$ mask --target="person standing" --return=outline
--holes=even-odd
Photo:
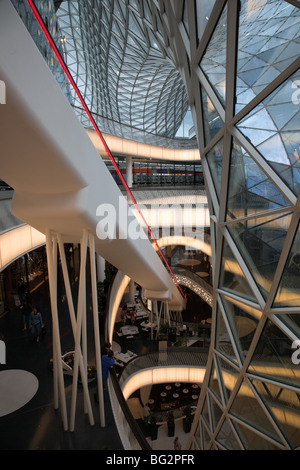
[[[174,450],[181,450],[182,446],[180,442],[178,437],[176,436],[174,440]]]
[[[131,312],[131,325],[134,325],[136,320],[136,311],[133,309]]]
[[[109,350],[111,350],[111,343],[108,342],[107,341],[101,349],[101,355],[107,355]]]
[[[121,319],[123,323],[123,325],[125,325],[127,320],[127,307],[128,306],[124,305],[121,312]]]
[[[105,353],[102,357],[101,361],[102,369],[102,374],[103,386],[106,390],[107,386],[107,382],[109,374],[110,369],[112,369],[114,367],[115,363],[114,358],[114,354],[112,350],[109,350],[106,356]]]
[[[37,343],[38,341],[39,343],[41,334],[42,328],[42,316],[38,308],[35,306],[32,311],[30,317],[30,325],[32,333],[36,340]]]
[[[147,402],[144,406],[143,411],[144,423],[147,424],[148,424],[150,415],[150,409],[148,404]]]

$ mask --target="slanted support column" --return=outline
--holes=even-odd
[[[83,319],[85,296],[85,288],[86,290],[85,277],[87,252],[88,234],[86,230],[84,230],[81,246],[81,257],[80,272],[78,296],[77,317],[75,336],[75,349],[73,373],[72,394],[71,403],[70,426],[70,430],[73,431],[75,426],[75,418],[78,383],[78,370],[81,359],[81,349],[80,349]],[[81,372],[82,385],[86,388],[87,386],[87,372],[85,364],[85,361],[82,361],[83,365]],[[93,425],[94,423],[92,415],[90,417],[90,424]],[[88,393],[85,393],[85,406]]]
[[[90,260],[91,270],[92,298],[93,306],[93,312],[94,330],[95,342],[96,362],[97,374],[98,396],[100,416],[100,424],[103,428],[105,425],[104,402],[103,391],[102,376],[101,353],[100,337],[99,328],[98,308],[97,287],[96,271],[95,254],[95,238],[90,233],[89,236]]]
[[[60,405],[64,430],[68,431],[68,421],[66,401],[61,355],[60,335],[58,318],[57,297],[57,268],[56,270],[57,249],[53,249],[54,245],[57,246],[53,239],[50,229],[46,235],[46,246],[48,266],[50,296],[53,328],[53,360],[54,394],[54,404],[57,409],[58,407],[58,395]]]

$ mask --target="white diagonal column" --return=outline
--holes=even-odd
[[[57,297],[57,271],[56,267],[57,251],[53,242],[52,234],[49,230],[46,235],[46,245],[48,265],[49,285],[52,317],[53,329],[53,366],[54,388],[54,404],[57,409],[58,407],[58,395],[61,408],[62,418],[64,430],[68,430],[68,422],[65,391],[61,355],[60,335],[58,318]]]

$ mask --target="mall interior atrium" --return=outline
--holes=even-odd
[[[72,449],[173,450],[176,435],[184,450],[295,450],[300,448],[300,88],[300,0],[0,0],[0,139],[1,143],[0,202],[0,409],[1,449]],[[27,302],[40,308],[45,324],[35,341],[23,320]],[[110,343],[115,365],[104,377],[104,343]],[[151,414],[145,418],[146,404]]]

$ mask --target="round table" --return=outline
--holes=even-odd
[[[178,263],[182,265],[189,266],[194,266],[200,264],[200,261],[192,259],[182,259],[181,261],[180,259]]]
[[[153,399],[149,399],[148,402],[150,405],[154,404],[154,400]]]
[[[24,406],[26,404],[33,398],[37,391],[39,386],[38,378],[31,373],[23,370],[19,370],[5,370],[0,372],[0,417],[4,416],[13,412]]]
[[[192,395],[192,399],[195,400],[199,399],[198,398],[198,395]]]
[[[161,392],[160,395],[160,396],[164,398],[168,395],[164,392]]]
[[[182,385],[179,383],[175,383],[175,387],[178,388]]]
[[[188,392],[189,394],[189,390],[187,389],[183,389],[183,393],[187,394]]]
[[[200,387],[196,384],[193,384],[192,387],[193,389],[197,389]]]
[[[169,391],[173,388],[169,385],[168,385],[164,388]]]
[[[175,393],[173,394],[173,398],[177,399],[178,397],[179,399],[179,394]]]
[[[209,273],[207,272],[196,272],[196,274],[200,277],[205,278],[203,277],[208,277],[209,275]]]

